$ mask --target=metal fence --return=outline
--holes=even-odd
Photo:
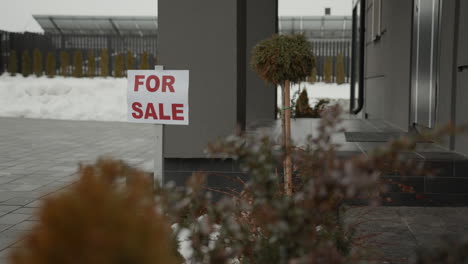
[[[278,28],[280,34],[290,34],[301,33],[310,39],[351,39],[352,35],[352,16],[283,16],[279,17]]]
[[[340,53],[343,57],[345,76],[345,81],[350,83],[351,65],[351,49],[352,27],[352,16],[318,16],[314,17],[310,16],[286,16],[279,18],[278,26],[279,34],[303,34],[312,44],[312,49],[316,58],[317,72],[317,81],[324,81],[324,66],[327,58],[331,58],[332,62],[332,81],[336,81],[336,69],[337,57]]]
[[[99,61],[102,50],[106,48],[109,56],[109,68],[112,72],[114,62],[118,54],[126,54],[129,50],[133,53],[135,65],[138,66],[141,62],[141,56],[143,52],[148,52],[148,61],[150,66],[156,64],[157,35],[147,35],[143,37],[127,36],[105,35],[71,35],[49,34],[23,33],[15,33],[0,31],[0,73],[7,71],[9,57],[12,50],[16,51],[18,60],[18,69],[21,69],[21,55],[25,50],[32,55],[32,51],[36,48],[40,50],[43,55],[44,63],[47,52],[53,52],[58,60],[60,52],[64,51],[69,53],[71,59],[75,51],[81,51],[84,59],[84,68],[87,64],[87,55],[89,51],[93,51],[97,62]],[[96,66],[99,73],[99,62]],[[57,63],[57,70],[60,64],[61,63]]]
[[[21,55],[23,51],[28,51],[32,56],[32,50],[37,48],[42,52],[44,61],[48,52],[53,52],[56,56],[58,62],[60,51],[68,51],[72,59],[73,53],[78,50],[83,53],[84,61],[84,68],[87,64],[87,52],[93,51],[97,62],[99,62],[101,51],[107,49],[109,56],[109,69],[112,71],[115,59],[119,53],[124,54],[128,51],[132,52],[134,57],[134,61],[137,66],[141,63],[141,54],[146,51],[147,52],[150,66],[156,64],[157,36],[134,37],[109,35],[69,35],[24,33],[13,33],[0,31],[0,73],[5,72],[7,68],[8,60],[11,50],[16,50],[18,61],[18,69],[21,69]],[[312,49],[316,58],[317,72],[317,81],[323,81],[324,77],[323,75],[325,62],[329,56],[332,61],[332,75],[334,80],[338,53],[342,55],[344,60],[345,74],[346,83],[350,81],[351,63],[351,39],[320,39],[308,38],[312,45]],[[96,63],[97,71],[99,72],[99,63]],[[58,68],[61,63],[57,63]]]
[[[309,40],[312,44],[312,50],[314,55],[316,59],[317,75],[317,81],[324,81],[324,70],[325,62],[327,58],[331,58],[332,64],[332,77],[334,82],[336,79],[336,65],[338,56],[340,53],[343,57],[345,76],[345,81],[350,83],[351,69],[351,40],[346,39],[342,40],[317,40]]]

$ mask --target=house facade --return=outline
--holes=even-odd
[[[468,106],[465,102],[468,97],[468,49],[468,0],[353,0],[353,61],[351,110],[364,118],[385,120],[404,130],[432,130],[449,123],[460,125],[468,123]],[[275,89],[259,79],[249,67],[250,51],[258,41],[278,32],[278,0],[247,1],[243,0],[215,1],[207,0],[195,3],[188,0],[160,0],[159,5],[159,48],[160,60],[167,68],[191,70],[191,125],[187,127],[166,127],[165,157],[192,158],[204,157],[203,149],[212,139],[231,133],[237,126],[244,127],[251,122],[275,120]],[[442,143],[447,149],[468,155],[468,137],[460,133]]]
[[[363,118],[384,119],[404,130],[430,131],[449,123],[459,126],[468,124],[468,49],[468,0],[355,0],[353,7],[353,14],[356,32],[354,41],[356,49],[354,61],[355,69],[354,90],[357,103],[356,110],[361,102]],[[447,149],[466,155],[468,154],[468,136],[461,133],[440,142]]]
[[[449,123],[459,126],[468,124],[468,18],[468,0],[353,0],[352,13],[351,77],[350,112],[354,115],[348,123],[370,124],[374,122],[398,132],[420,132],[433,131]],[[166,178],[182,185],[194,170],[211,170],[238,173],[235,162],[207,160],[203,151],[208,143],[230,134],[238,127],[242,129],[253,123],[274,123],[276,114],[276,89],[262,81],[249,67],[250,51],[257,42],[278,32],[278,0],[229,0],[221,1],[159,0],[159,35],[158,50],[161,64],[170,69],[190,69],[190,125],[183,127],[173,126],[164,128],[165,138]],[[466,204],[468,200],[468,158],[468,134],[459,133],[434,144],[419,144],[418,148],[429,146],[429,150],[415,151],[406,156],[436,171],[436,177],[422,175],[382,175],[383,178],[413,186],[416,193],[423,194],[431,204],[444,204],[445,200],[452,204]],[[362,154],[373,150],[375,146],[384,146],[386,142],[356,141],[346,139],[343,143],[343,154]],[[408,202],[419,202],[413,194],[403,195],[397,191],[394,195],[404,204]],[[208,177],[209,185],[227,186],[219,177]],[[372,127],[374,134],[382,132],[376,125]],[[309,128],[305,129],[296,133],[312,133]],[[358,124],[354,130],[366,127]]]

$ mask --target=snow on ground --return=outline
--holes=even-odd
[[[118,121],[126,121],[127,116],[126,94],[127,78],[87,78],[57,77],[53,78],[29,76],[25,78],[20,75],[13,77],[4,74],[0,76],[0,116],[7,117],[19,117],[53,119],[81,120]]]
[[[0,77],[0,116],[7,117],[18,117],[73,120],[120,121],[125,122],[127,118],[126,91],[127,83],[127,78],[82,78],[62,77],[48,78],[44,76],[39,78],[32,76],[24,78],[20,75],[13,77],[3,73]],[[319,98],[331,98],[333,103],[338,101],[346,109],[346,104],[349,100],[349,84],[342,85],[319,83],[312,84],[304,83],[298,85],[293,85],[291,93],[292,98],[298,97],[297,91],[306,88],[309,96],[309,101],[312,107]],[[281,90],[278,88],[278,106],[281,106]]]
[[[335,83],[330,84],[322,83],[322,82],[311,84],[305,81],[304,83],[292,85],[291,90],[291,98],[297,99],[299,96],[299,92],[306,88],[309,98],[309,105],[314,106],[317,101],[324,98],[331,99],[332,102],[340,102],[341,105],[344,102],[349,101],[350,95],[350,84],[345,84],[339,85]],[[278,87],[277,92],[277,103],[278,107],[281,107],[282,101],[282,96],[280,87]]]

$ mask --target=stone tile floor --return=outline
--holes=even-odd
[[[369,242],[372,246],[370,251],[375,253],[379,263],[413,263],[415,251],[419,248],[433,249],[444,243],[443,237],[453,238],[457,240],[468,236],[468,207],[376,207],[372,208],[368,207],[358,207],[348,210],[346,220],[350,224],[359,223],[356,236],[370,236]]]
[[[6,263],[9,250],[13,247],[17,247],[22,235],[33,226],[36,220],[34,212],[40,205],[41,198],[59,191],[65,188],[75,181],[78,162],[91,162],[100,156],[107,155],[122,159],[133,165],[150,171],[152,170],[153,126],[149,125],[105,122],[41,120],[14,118],[0,118],[0,263]],[[389,261],[385,263],[405,263],[417,246],[426,245],[436,245],[439,237],[444,234],[453,236],[468,234],[468,208],[381,207],[372,209],[363,215],[362,210],[368,211],[367,206],[349,210],[348,221],[364,221],[360,232],[373,234],[378,233],[375,239],[384,243],[379,247]],[[358,129],[366,124],[360,121],[357,125],[350,121],[350,127]]]
[[[8,249],[15,246],[21,235],[33,225],[35,220],[34,211],[40,204],[41,198],[54,193],[66,187],[76,180],[76,173],[79,162],[92,162],[101,156],[110,156],[124,160],[132,165],[151,171],[153,165],[152,152],[153,146],[152,141],[154,130],[152,125],[106,122],[68,121],[12,118],[0,118],[0,263],[5,263]]]

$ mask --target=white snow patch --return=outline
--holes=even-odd
[[[183,256],[185,260],[189,260],[192,257],[193,253],[193,249],[191,245],[191,239],[190,241],[191,232],[188,228],[184,228],[180,230],[179,231],[177,238],[179,247],[178,249],[179,253]],[[173,224],[172,227],[173,230],[177,230],[179,228],[177,224]]]
[[[127,106],[126,102],[127,78],[104,78],[100,77],[92,78],[78,78],[57,76],[53,78],[29,76],[25,78],[19,75],[12,77],[5,73],[0,76],[0,116],[7,117],[20,117],[44,119],[113,121],[127,122]],[[297,85],[293,85],[291,89],[291,96],[305,88],[309,96],[309,103],[313,106],[319,99],[324,98],[332,99],[332,102],[338,102],[343,105],[349,100],[349,84],[342,85],[319,83],[312,84],[308,83],[302,83]],[[281,90],[277,89],[278,106],[281,107]]]
[[[120,121],[125,122],[127,119],[127,111],[126,98],[127,78],[82,78],[62,77],[58,76],[54,78],[40,77],[30,76],[25,78],[20,75],[14,77],[4,74],[0,76],[0,116],[7,117],[20,117],[44,119],[83,120],[112,121]]]
[[[328,84],[322,82],[311,84],[307,82],[292,85],[291,90],[291,98],[297,99],[300,92],[304,89],[306,89],[308,94],[309,99],[309,103],[312,107],[319,99],[331,99],[332,101],[336,101],[349,100],[350,96],[350,84],[343,84],[339,85],[335,83]],[[277,92],[277,103],[278,107],[281,107],[282,101],[282,96],[281,89],[282,88],[278,87]]]
[[[335,83],[329,84],[321,82],[311,84],[307,82],[292,85],[291,90],[291,100],[297,101],[300,93],[304,88],[307,91],[309,99],[309,103],[311,107],[314,107],[317,102],[321,99],[329,99],[331,105],[337,104],[341,106],[343,110],[349,109],[350,99],[350,84],[343,84],[339,85]],[[277,105],[281,110],[282,104],[282,95],[281,88],[279,85],[277,88]]]
[[[177,236],[178,245],[179,245],[178,251],[184,258],[188,263],[193,254],[193,250],[192,246],[191,237],[192,233],[190,229],[184,228],[179,227],[178,223],[174,223],[171,227],[173,231],[178,231]],[[208,245],[210,249],[214,249],[215,243],[219,236],[219,232],[220,226],[218,225],[209,226],[209,225],[206,221],[206,215],[202,215],[197,219],[200,224],[200,227],[209,229],[213,227],[214,231],[210,233],[210,241]],[[240,263],[236,259],[232,259],[231,263]]]

